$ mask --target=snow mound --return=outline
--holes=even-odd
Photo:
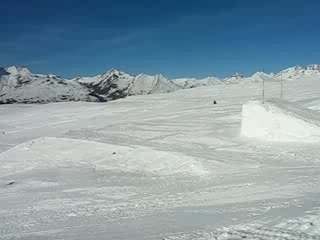
[[[160,151],[147,147],[137,146],[127,147],[90,141],[60,138],[40,138],[16,146],[0,154],[0,176],[36,169],[42,169],[66,167],[86,167],[93,168],[97,170],[110,170],[114,171],[135,173],[145,175],[169,175],[178,174],[201,175],[208,173],[196,159],[179,153]]]
[[[241,135],[247,137],[260,139],[265,141],[288,142],[320,142],[320,113],[304,108],[298,106],[294,104],[280,100],[272,99],[273,100],[268,100],[264,103],[257,101],[251,101],[243,105],[242,110],[242,118]]]

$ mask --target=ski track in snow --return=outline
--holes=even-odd
[[[13,162],[24,155],[8,155],[11,148],[21,144],[21,154],[25,153],[26,158],[42,148],[39,142],[53,139],[44,151],[47,155],[36,169],[30,168],[0,176],[0,239],[139,239],[162,240],[185,239],[215,239],[224,240],[247,239],[278,240],[320,239],[320,151],[317,144],[279,143],[266,143],[256,140],[240,138],[241,112],[242,103],[258,98],[261,91],[259,83],[247,83],[192,89],[165,94],[131,97],[108,103],[58,103],[43,105],[0,105],[0,157],[11,156]],[[104,144],[118,155],[118,149],[143,147],[155,155],[165,151],[170,156],[180,156],[180,160],[191,159],[198,162],[209,174],[197,175],[179,173],[180,168],[176,169],[174,174],[166,175],[163,168],[157,176],[142,168],[129,171],[124,164],[122,168],[98,169],[90,156],[101,157],[107,162],[109,154],[99,155],[97,144]],[[320,109],[320,102],[317,98],[320,82],[311,80],[286,82],[285,99],[314,110]],[[60,140],[67,146],[83,140],[89,141],[87,148],[83,147],[83,156],[88,156],[88,164],[83,160],[78,165],[72,157],[81,153],[79,149],[74,153],[70,150],[61,153],[66,159],[65,163],[50,151],[59,145],[53,143]],[[266,97],[276,97],[279,91],[277,82],[266,86]],[[289,109],[300,115],[300,108],[293,106]],[[141,154],[141,161],[149,160],[152,155],[145,156]],[[8,158],[1,166],[10,166]],[[213,98],[218,101],[218,105],[212,105]],[[316,121],[317,115],[311,117]],[[181,165],[182,170],[187,166]]]

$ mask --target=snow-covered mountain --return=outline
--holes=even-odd
[[[58,76],[50,74],[51,75],[34,74],[24,67],[17,67],[13,66],[8,68],[0,68],[0,104],[11,103],[45,103],[50,102],[73,101],[102,101],[103,99],[80,84],[79,83],[65,80]]]
[[[182,89],[181,88],[181,87],[176,84],[172,81],[166,78],[160,74],[160,75],[151,76],[149,75],[144,74],[140,74],[135,77],[134,77],[132,82],[129,88],[129,95],[144,95],[148,94],[167,93]]]
[[[103,74],[93,77],[80,77],[73,80],[87,87],[96,93],[105,96],[108,100],[113,100],[133,95],[141,95],[161,93],[165,93],[175,91],[181,89],[181,88],[170,80],[167,79],[161,75],[149,76],[151,75],[141,74],[134,76],[130,75],[122,71],[116,69],[112,69]]]
[[[208,86],[213,86],[217,85],[222,84],[222,81],[219,79],[215,77],[208,77],[203,79],[189,78],[183,78],[173,79],[173,82],[183,88],[190,88]]]
[[[277,81],[279,80],[275,78],[274,74],[269,74],[262,72],[258,72],[256,73],[250,77],[249,77],[244,80],[250,82],[254,82],[271,81]]]
[[[227,77],[223,79],[221,79],[214,77],[208,77],[203,79],[189,78],[182,78],[174,79],[173,81],[180,86],[184,88],[190,88],[208,86],[212,86],[224,84],[233,84],[244,83],[249,81],[253,81],[257,82],[260,81],[260,75],[263,73],[257,73],[252,76],[253,77],[247,77],[247,78],[237,73],[235,74]],[[269,74],[264,74],[267,75]]]
[[[224,84],[235,84],[253,82],[262,82],[263,80],[268,81],[275,81],[275,77],[273,73],[269,74],[261,72],[258,72],[253,75],[249,77],[245,77],[237,73],[221,80],[219,78],[213,77],[208,77],[203,79],[189,78],[185,78],[173,79],[173,82],[182,87],[183,88],[190,88],[208,86],[212,86]]]
[[[320,65],[318,64],[311,64],[313,65],[308,65],[304,67],[300,66],[297,66],[286,69],[278,73],[275,77],[280,79],[289,80],[298,80],[308,78],[308,79],[312,78],[311,79],[315,78],[316,79],[320,79]]]
[[[150,76],[152,75],[141,74],[134,76],[116,69],[111,69],[103,74],[92,77],[80,77],[70,80],[66,80],[58,76],[51,74],[46,75],[42,74],[34,74],[24,67],[16,67],[0,68],[0,103],[41,103],[65,101],[103,101],[114,100],[134,95],[142,95],[173,92],[181,89],[228,84],[244,84],[252,82],[287,80],[320,79],[320,65],[315,64],[304,67],[298,66],[292,67],[275,74],[267,74],[259,71],[250,77],[245,77],[237,73],[221,80],[215,77],[208,77],[203,79],[187,78],[182,78],[170,80],[160,75]]]
[[[246,78],[242,75],[238,73],[235,74],[230,76],[223,79],[223,82],[227,84],[236,84],[244,81],[245,79]]]
[[[127,92],[128,86],[131,81],[133,77],[130,75],[116,69],[112,69],[99,76],[89,77],[81,77],[73,80],[90,89],[96,93],[104,96],[109,99],[113,100],[125,97],[128,95]]]
[[[174,79],[173,81],[177,84],[183,88],[190,88],[206,86],[212,86],[224,84],[235,84],[253,82],[260,82],[264,80],[267,81],[274,81],[275,79],[274,74],[269,74],[261,72],[258,72],[253,75],[249,77],[245,77],[237,73],[221,80],[215,77],[208,77],[203,79],[189,78],[184,78]]]

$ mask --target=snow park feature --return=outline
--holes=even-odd
[[[246,137],[259,139],[263,141],[288,142],[320,142],[320,113],[304,108],[300,107],[296,104],[287,102],[279,99],[273,99],[271,100],[267,100],[263,103],[259,101],[251,101],[243,105],[242,110],[242,114],[241,135]]]
[[[155,176],[179,174],[198,175],[205,175],[207,172],[196,159],[178,153],[159,151],[145,147],[129,147],[119,146],[91,141],[61,138],[39,138],[16,146],[0,155],[0,161],[2,164],[0,171],[0,176],[16,173],[34,170],[40,170],[65,167],[72,168],[82,167],[91,168],[97,171],[111,170],[117,172],[127,172],[145,176],[146,175]],[[50,161],[45,160],[50,156]],[[94,151],[87,151],[88,148]]]

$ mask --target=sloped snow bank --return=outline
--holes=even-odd
[[[271,99],[262,103],[258,101],[251,101],[243,105],[242,110],[242,118],[241,135],[245,137],[254,138],[266,141],[287,142],[320,142],[320,113],[304,108],[298,106],[292,103],[276,99]]]
[[[178,174],[203,175],[207,172],[199,162],[193,158],[180,153],[160,151],[151,148],[138,146],[126,147],[90,141],[60,138],[40,138],[16,146],[0,154],[0,176],[36,169],[41,169],[65,167],[89,167],[98,170],[111,170],[115,171],[136,173],[144,175],[167,175]]]

